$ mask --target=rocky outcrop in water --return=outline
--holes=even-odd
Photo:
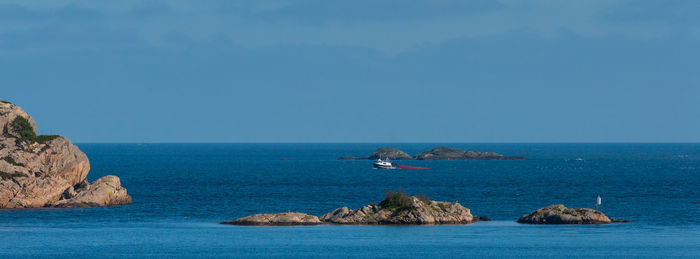
[[[585,208],[574,208],[570,209],[560,204],[558,205],[551,205],[547,207],[536,210],[519,218],[517,222],[519,223],[532,224],[608,224],[614,222],[601,212],[593,209]],[[630,221],[618,220],[615,222],[628,222]]]
[[[378,149],[366,159],[373,160],[379,159],[402,160],[411,160],[412,158],[411,156],[403,151],[394,148],[388,147],[384,147]]]
[[[412,160],[413,158],[408,154],[403,151],[394,148],[388,147],[384,147],[376,150],[368,157],[355,157],[351,156],[341,157],[337,160],[375,160],[381,158],[381,159],[398,160]]]
[[[357,157],[349,156],[337,158],[340,160],[374,160],[380,158],[394,160],[523,160],[527,158],[518,156],[506,156],[492,152],[481,152],[455,149],[444,147],[437,147],[412,157],[408,154],[400,150],[390,147],[378,148],[372,155],[365,157]]]
[[[320,217],[322,221],[335,224],[387,225],[394,225],[398,224],[403,225],[438,224],[469,224],[473,222],[474,217],[470,214],[470,210],[457,203],[442,202],[436,201],[422,201],[415,197],[410,197],[410,204],[405,207],[392,207],[379,204],[370,204],[358,209],[352,210],[346,207],[339,208],[331,212]]]
[[[524,157],[514,156],[505,156],[497,153],[491,152],[482,152],[463,150],[455,149],[444,147],[437,147],[433,149],[425,152],[424,152],[413,157],[414,159],[419,160],[521,160],[525,159]]]
[[[60,200],[50,205],[52,207],[70,208],[77,207],[95,207],[128,204],[132,203],[131,198],[127,193],[126,189],[121,186],[120,180],[117,176],[109,175],[101,178],[91,183],[84,181],[77,185],[77,188],[73,187],[69,187],[63,194]]]
[[[282,226],[305,225],[315,225],[322,224],[318,217],[315,216],[297,212],[284,212],[286,213],[268,214],[257,214],[241,218],[234,220],[220,223],[222,224],[239,225],[268,226]]]
[[[386,198],[378,204],[371,204],[358,209],[352,210],[346,207],[339,208],[318,218],[314,216],[296,212],[290,212],[275,214],[257,214],[221,223],[225,224],[268,226],[310,225],[325,224],[379,225],[409,225],[432,224],[469,224],[480,220],[489,221],[487,217],[472,216],[469,209],[464,207],[458,203],[435,201],[430,200],[423,196],[408,196],[400,192],[388,192]]]
[[[0,172],[0,208],[74,207],[99,206],[107,206],[131,203],[131,198],[121,186],[118,176],[106,176],[90,184],[85,180],[90,169],[89,161],[86,155],[82,152],[66,138],[56,135],[37,135],[37,124],[30,116],[19,107],[6,101],[0,101]]]

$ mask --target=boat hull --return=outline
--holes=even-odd
[[[377,164],[373,164],[373,167],[376,169],[396,169],[399,168],[392,165],[385,165]]]

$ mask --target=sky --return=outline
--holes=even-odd
[[[446,1],[301,0],[293,1],[143,1],[0,0],[0,98],[18,104],[38,122],[40,134],[61,134],[76,142],[527,142],[700,142],[700,15],[700,1],[594,1]]]

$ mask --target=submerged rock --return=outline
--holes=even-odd
[[[405,196],[400,191],[387,196],[387,198],[379,204],[370,204],[358,209],[352,210],[346,207],[339,208],[320,217],[322,221],[335,224],[408,224],[414,225],[423,224],[469,224],[473,222],[473,217],[470,213],[469,209],[464,207],[458,203],[445,202],[422,199],[412,196]]]
[[[601,212],[593,209],[585,208],[574,208],[570,209],[560,204],[558,205],[552,205],[537,210],[525,215],[518,219],[517,223],[534,224],[608,224],[614,222]]]
[[[318,217],[315,216],[297,212],[284,212],[286,213],[268,214],[257,214],[237,219],[231,221],[223,222],[220,224],[243,225],[266,226],[282,226],[305,225],[315,225],[322,224]]]
[[[414,159],[419,160],[521,160],[525,159],[524,157],[514,156],[505,156],[497,153],[491,152],[482,152],[463,150],[455,149],[444,147],[436,147],[431,150],[424,152],[413,157]]]
[[[489,217],[485,216],[473,216],[473,222],[482,221],[492,221]]]
[[[611,223],[628,223],[632,222],[631,220],[623,219],[611,219]]]
[[[33,208],[59,206],[64,207],[105,206],[131,203],[131,199],[126,193],[126,189],[121,187],[119,179],[115,176],[106,176],[95,181],[92,185],[92,191],[86,191],[83,187],[87,185],[86,179],[90,166],[87,156],[74,145],[67,138],[55,135],[37,135],[37,124],[30,116],[17,106],[8,102],[0,101],[0,168],[0,208]]]

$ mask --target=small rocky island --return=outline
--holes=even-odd
[[[268,214],[257,214],[221,223],[222,224],[240,225],[263,226],[285,226],[308,225],[316,225],[323,224],[317,216],[309,215],[304,213],[294,212],[284,212],[286,213]]]
[[[619,219],[611,219],[601,212],[597,210],[586,208],[568,208],[560,204],[558,205],[551,205],[547,207],[536,210],[519,218],[517,222],[527,224],[606,224],[620,222],[630,222],[629,220]]]
[[[483,152],[464,150],[454,149],[446,147],[437,147],[414,156],[413,157],[403,151],[389,147],[384,147],[378,149],[368,157],[353,157],[351,156],[338,158],[341,160],[374,160],[380,158],[394,160],[523,160],[527,158],[520,156],[506,156],[492,152]]]
[[[37,135],[37,123],[25,112],[19,107],[6,101],[0,101],[0,169],[0,208],[24,208],[57,207],[65,208],[78,207],[89,207],[131,204],[131,198],[116,176],[105,176],[91,183],[87,183],[87,175],[90,169],[88,157],[66,138],[58,135]]]
[[[470,224],[479,220],[488,221],[488,217],[478,217],[471,214],[469,209],[458,203],[454,203],[430,200],[423,195],[409,196],[400,191],[395,192],[387,191],[384,200],[378,204],[370,204],[358,209],[352,210],[346,207],[339,208],[320,217],[296,212],[290,212],[274,214],[257,214],[222,223],[222,224],[245,225],[270,226],[311,225],[328,224],[371,225],[397,225]]]
[[[374,151],[370,156],[366,157],[357,157],[351,156],[341,157],[337,160],[374,160],[378,159],[403,160],[411,160],[413,159],[410,155],[403,151],[394,148],[388,147],[383,147]]]

